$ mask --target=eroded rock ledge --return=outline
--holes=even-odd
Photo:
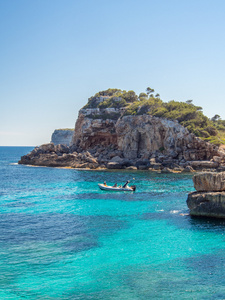
[[[190,211],[190,215],[195,216],[208,217],[221,218],[225,218],[225,172],[217,173],[205,172],[207,173],[197,174],[193,177],[194,186],[196,191],[188,194],[187,204]]]
[[[187,161],[184,159],[174,159],[167,156],[163,156],[159,151],[159,154],[154,153],[151,158],[133,158],[133,159],[124,157],[123,152],[112,146],[104,147],[99,146],[93,147],[88,150],[83,150],[78,148],[74,145],[69,147],[65,145],[55,145],[52,143],[47,144],[35,148],[29,153],[21,157],[19,164],[31,165],[38,166],[59,167],[84,168],[91,169],[114,169],[147,170],[155,171],[165,173],[169,173],[174,172],[178,173],[183,172],[192,172],[201,170],[221,171],[225,169],[224,163],[217,163],[218,156],[214,157],[211,161]]]

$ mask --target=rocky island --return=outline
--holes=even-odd
[[[159,98],[159,94],[153,95],[154,89],[147,88],[147,93],[142,93],[138,96],[132,91],[123,91],[116,89],[110,89],[100,92],[88,99],[88,103],[80,110],[70,146],[51,143],[42,145],[21,158],[18,163],[22,164],[57,167],[64,167],[98,169],[98,168],[119,169],[155,170],[165,172],[175,172],[201,170],[225,170],[225,152],[218,147],[218,143],[209,142],[209,138],[217,138],[217,130],[210,120],[203,115],[200,108],[190,103],[172,101],[165,103]]]
[[[218,173],[207,172],[203,173],[194,175],[193,179],[194,185],[196,192],[189,193],[187,201],[188,208],[190,209],[190,215],[195,216],[208,217],[225,218],[225,172]]]

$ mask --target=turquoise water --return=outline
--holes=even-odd
[[[27,153],[32,148],[18,147],[0,147],[0,299],[121,299],[225,299],[225,279],[224,275],[225,257],[225,222],[211,219],[194,219],[187,215],[186,201],[188,192],[193,191],[192,175],[150,173],[145,171],[140,172],[122,171],[91,171],[20,166],[15,164],[22,155]],[[137,188],[136,193],[112,193],[99,190],[97,184],[106,180],[108,184],[121,183],[134,177]]]

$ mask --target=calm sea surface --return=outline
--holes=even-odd
[[[33,148],[23,147],[0,147],[0,299],[86,299],[90,300],[125,299],[225,299],[225,221],[194,219],[187,215],[186,201],[188,192],[194,191],[191,175],[150,173],[145,171],[82,171],[65,169],[30,167],[15,164],[23,154],[27,153]],[[97,184],[105,181],[109,184],[122,183],[135,177],[136,193],[117,192],[112,193],[99,190]]]

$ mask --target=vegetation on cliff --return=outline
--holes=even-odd
[[[221,120],[220,116],[216,115],[211,119],[204,115],[201,107],[193,105],[192,100],[188,100],[185,102],[174,101],[164,102],[160,99],[160,96],[157,92],[154,96],[155,90],[149,87],[148,87],[145,94],[144,91],[137,96],[135,92],[131,90],[127,92],[119,89],[110,89],[96,93],[93,97],[89,98],[88,103],[82,108],[98,108],[102,109],[107,108],[114,108],[118,109],[123,108],[125,109],[121,110],[122,115],[138,115],[147,114],[158,117],[172,120],[176,120],[185,127],[192,133],[204,140],[211,142],[218,145],[221,144],[225,144],[225,120]]]

